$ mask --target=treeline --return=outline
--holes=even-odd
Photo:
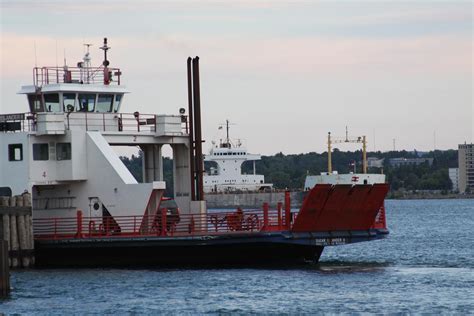
[[[383,171],[387,176],[387,180],[391,185],[392,190],[404,189],[409,190],[451,190],[451,182],[448,175],[448,168],[457,167],[458,163],[457,150],[437,150],[421,154],[417,152],[400,151],[380,152],[368,152],[367,157],[385,158],[382,170],[378,168],[369,168],[369,173],[379,173]],[[257,173],[265,175],[265,181],[273,184],[276,189],[303,189],[306,174],[317,175],[327,170],[327,153],[318,153],[312,152],[304,154],[295,154],[285,155],[281,153],[271,156],[263,156],[261,160],[256,162]],[[362,151],[340,151],[336,148],[332,155],[332,168],[340,173],[347,173],[354,170],[354,162],[359,173],[361,169]],[[140,183],[142,179],[142,157],[141,152],[138,156],[126,157],[121,157],[123,162]],[[395,167],[390,166],[389,158],[434,158],[431,167],[427,162],[420,165],[411,165]],[[164,157],[164,179],[167,183],[167,194],[172,194],[172,159]],[[242,173],[253,173],[253,162],[245,162],[242,167]],[[207,171],[211,165],[206,163]]]

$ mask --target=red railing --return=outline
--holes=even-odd
[[[240,209],[227,212],[214,212],[206,214],[169,214],[167,209],[161,209],[160,213],[148,216],[140,215],[105,217],[84,217],[81,211],[77,211],[77,216],[68,218],[43,218],[34,220],[34,233],[36,239],[58,239],[126,237],[161,236],[161,237],[203,235],[214,235],[234,233],[253,233],[263,231],[278,231],[289,230],[290,220],[279,203],[277,209],[270,209],[266,203],[261,210],[252,210],[244,211]]]
[[[45,67],[37,67],[33,68],[33,79],[34,85],[40,87],[45,84],[66,83],[95,84],[110,84],[114,83],[120,85],[121,72],[119,68],[107,68],[107,74],[104,70],[104,67],[91,67],[87,68],[71,67],[62,67],[49,66]]]

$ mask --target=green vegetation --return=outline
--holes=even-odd
[[[385,158],[383,171],[387,176],[387,180],[391,185],[393,192],[400,189],[413,190],[451,190],[451,182],[448,175],[448,168],[457,167],[457,150],[437,150],[421,154],[415,152],[401,151],[379,152],[368,152],[367,157]],[[266,182],[273,183],[276,189],[302,189],[306,175],[311,174],[316,175],[327,170],[327,153],[318,153],[313,152],[305,154],[296,154],[286,155],[279,153],[273,156],[263,156],[261,161],[256,162],[257,173],[265,175]],[[354,170],[350,163],[356,160],[359,172],[361,168],[362,151],[344,152],[335,149],[332,156],[333,169],[341,173],[347,173]],[[140,152],[139,156],[121,157],[123,162],[139,182],[142,181],[141,163],[142,157]],[[389,158],[416,158],[420,156],[424,158],[433,158],[433,164],[424,163],[419,165],[410,165],[395,167],[389,165]],[[163,161],[164,165],[164,178],[167,183],[167,194],[172,194],[172,159],[164,157]],[[253,173],[253,168],[252,162],[246,162],[242,167],[243,173]],[[382,171],[377,168],[372,168],[368,171],[375,174]],[[206,170],[211,165],[206,164]]]

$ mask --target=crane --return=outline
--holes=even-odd
[[[367,168],[366,147],[367,145],[366,136],[350,137],[348,135],[348,130],[346,125],[346,134],[345,138],[332,138],[331,136],[331,132],[328,132],[328,173],[332,173],[332,144],[347,143],[361,143],[362,145],[362,151],[363,155],[362,160],[363,160],[362,165],[362,170],[365,175],[367,172]]]

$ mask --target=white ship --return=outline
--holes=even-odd
[[[349,137],[347,127],[346,128],[346,134],[345,138],[337,138],[331,137],[331,133],[328,133],[328,138],[327,142],[328,146],[328,172],[321,172],[320,175],[307,175],[305,180],[304,191],[308,191],[318,184],[325,184],[336,185],[340,184],[359,185],[369,185],[385,183],[386,177],[384,174],[371,174],[367,173],[367,167],[366,146],[367,148],[366,136],[355,137]],[[362,173],[356,173],[356,164],[354,161],[354,171],[347,174],[340,174],[336,171],[332,171],[332,144],[346,144],[348,143],[353,143],[362,144]]]
[[[261,155],[248,153],[245,147],[243,147],[240,141],[232,142],[229,137],[229,122],[227,119],[226,124],[226,137],[224,141],[220,141],[219,145],[213,145],[208,155],[206,155],[204,160],[210,162],[215,162],[218,167],[211,167],[209,172],[204,175],[204,193],[234,192],[249,192],[266,191],[271,190],[273,185],[265,182],[264,175],[260,175],[256,174],[256,169],[255,162],[261,159]],[[253,161],[253,174],[242,174],[242,164],[247,161]]]
[[[0,188],[5,195],[17,195],[27,191],[32,193],[34,218],[75,217],[77,209],[81,209],[85,216],[121,216],[133,214],[150,214],[155,212],[166,186],[163,180],[162,145],[170,144],[174,155],[174,189],[176,201],[182,213],[189,213],[192,206],[191,195],[190,141],[184,109],[175,115],[131,113],[121,113],[125,95],[128,91],[121,82],[122,72],[117,68],[111,68],[107,59],[109,47],[104,38],[104,61],[100,67],[92,67],[89,49],[77,67],[34,67],[33,85],[23,86],[19,93],[26,95],[30,112],[0,115]],[[143,171],[143,183],[138,183],[121,161],[111,146],[129,146],[138,147],[144,152]]]

